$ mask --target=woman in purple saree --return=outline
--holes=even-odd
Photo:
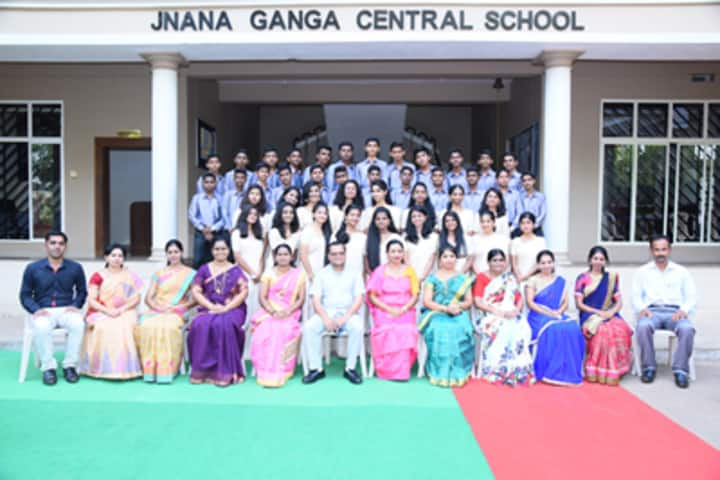
[[[192,368],[190,378],[191,383],[211,383],[221,387],[244,381],[245,375],[242,361],[245,338],[244,324],[246,319],[246,307],[245,302],[248,292],[247,279],[239,267],[228,261],[230,249],[226,239],[218,237],[213,241],[212,248],[213,260],[199,268],[193,283],[192,292],[195,299],[200,306],[199,313],[192,322],[189,328],[188,345]]]

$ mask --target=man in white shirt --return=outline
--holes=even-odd
[[[672,367],[677,387],[688,388],[689,359],[692,353],[695,330],[690,320],[696,308],[697,297],[695,284],[687,269],[669,260],[671,249],[671,241],[667,235],[656,235],[651,238],[650,248],[654,260],[641,267],[634,277],[632,300],[633,309],[638,320],[636,333],[641,352],[642,381],[649,384],[655,379],[656,365],[653,335],[656,329],[672,330],[678,336],[678,346],[672,360]]]
[[[348,335],[346,365],[344,377],[353,384],[362,384],[362,378],[355,369],[364,339],[363,319],[357,314],[363,302],[365,290],[360,273],[345,269],[346,249],[344,243],[332,242],[328,247],[328,256],[330,264],[326,266],[316,275],[310,290],[313,307],[316,313],[308,320],[303,323],[302,347],[307,354],[309,372],[303,379],[303,383],[309,384],[325,377],[325,373],[322,367],[322,337],[325,332],[341,333],[345,331]]]
[[[358,181],[362,187],[366,188],[370,186],[370,182],[368,179],[368,168],[376,164],[381,169],[381,178],[387,182],[387,162],[386,162],[378,157],[380,150],[380,143],[378,138],[370,137],[365,142],[366,159],[358,163],[357,167]]]

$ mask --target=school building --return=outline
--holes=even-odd
[[[547,237],[552,248],[573,262],[582,263],[590,245],[606,244],[614,261],[637,263],[647,258],[646,240],[652,232],[665,231],[676,238],[675,259],[689,263],[719,262],[720,247],[720,1],[467,2],[393,2],[302,1],[293,6],[245,1],[9,1],[0,4],[0,257],[37,256],[42,235],[51,227],[62,227],[71,237],[74,257],[96,258],[109,240],[130,244],[136,255],[157,254],[168,238],[191,239],[186,211],[204,155],[216,148],[229,170],[235,149],[248,147],[254,160],[264,146],[302,146],[311,160],[317,144],[354,140],[357,160],[362,160],[362,139],[373,134],[387,143],[400,138],[410,146],[429,145],[443,163],[450,148],[462,147],[469,162],[481,148],[517,151],[523,168],[535,170],[548,201]],[[122,136],[131,129],[139,139]]]

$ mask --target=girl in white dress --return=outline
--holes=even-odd
[[[427,187],[423,182],[417,182],[413,187],[411,191],[411,198],[407,209],[403,210],[401,217],[401,221],[400,228],[406,229],[411,227],[411,222],[409,213],[413,206],[420,206],[424,207],[427,213],[428,219],[432,226],[436,229],[437,219],[435,210],[429,198],[429,195]]]
[[[434,231],[426,210],[423,206],[415,205],[410,210],[410,223],[405,232],[405,241],[406,263],[413,267],[417,275],[421,286],[433,270],[438,250],[438,234]]]
[[[456,184],[451,187],[449,191],[449,209],[458,214],[466,239],[475,235],[480,231],[478,213],[462,206],[465,193],[463,185]],[[440,212],[439,217],[442,218],[447,210]]]
[[[237,227],[231,233],[231,243],[235,261],[248,278],[249,293],[246,300],[247,310],[247,318],[251,317],[257,309],[259,304],[258,295],[259,284],[264,268],[264,264],[266,243],[264,237],[264,230],[260,218],[259,210],[255,207],[246,207],[237,222]]]
[[[345,268],[356,272],[359,274],[363,274],[366,247],[367,235],[358,229],[358,227],[362,211],[358,205],[349,205],[346,209],[345,217],[337,231],[332,238],[333,241],[338,241],[346,245],[347,258]]]
[[[386,246],[389,241],[395,239],[400,240],[404,246],[404,242],[397,229],[394,222],[389,209],[383,206],[379,206],[374,210],[368,230],[366,250],[366,265],[365,272],[367,278],[378,266],[387,262],[387,257]]]
[[[463,228],[457,213],[449,209],[443,216],[441,220],[442,227],[440,232],[439,241],[439,252],[448,246],[455,250],[456,256],[456,270],[461,273],[466,273],[471,269],[474,259],[473,251],[471,249],[473,245],[468,245],[464,235]]]
[[[538,268],[536,258],[539,252],[547,248],[545,239],[534,234],[536,218],[531,212],[523,212],[518,219],[521,236],[512,239],[510,246],[512,269],[519,283],[523,284],[526,281],[536,272]]]
[[[496,188],[492,187],[486,191],[480,211],[491,211],[495,217],[495,232],[500,235],[503,235],[509,238],[510,236],[510,220],[508,216],[506,207],[502,193]]]
[[[265,197],[264,191],[259,185],[251,185],[248,189],[240,204],[240,206],[233,216],[233,225],[237,226],[241,213],[251,207],[256,208],[263,228],[263,232],[266,232],[270,229],[272,220],[272,214],[268,210],[267,200]]]
[[[359,184],[355,180],[349,179],[337,191],[332,207],[330,209],[330,221],[333,232],[337,232],[345,218],[347,209],[351,205],[359,207],[361,213],[365,207]]]
[[[315,206],[322,201],[321,194],[321,185],[314,182],[307,182],[303,188],[303,206],[297,209],[297,214],[299,221],[301,231],[313,223],[313,214]]]
[[[275,248],[281,244],[287,244],[291,249],[293,260],[297,260],[297,252],[299,245],[300,236],[299,221],[294,207],[290,204],[280,203],[277,208],[274,215],[272,227],[268,235],[268,257],[265,262],[269,264],[268,260]]]
[[[282,203],[290,204],[294,207],[298,207],[302,196],[302,192],[297,187],[291,186],[283,191],[283,193],[278,201],[278,206]]]
[[[361,230],[368,231],[376,209],[382,207],[388,211],[392,219],[394,226],[400,225],[401,217],[401,210],[391,204],[387,183],[383,180],[377,180],[372,182],[370,188],[371,196],[373,204],[371,208],[366,208],[363,212],[361,219],[360,226]]]
[[[326,254],[331,235],[331,231],[327,206],[321,202],[315,204],[312,214],[313,218],[313,222],[305,227],[302,231],[300,239],[299,257],[302,266],[305,271],[307,279],[306,300],[303,306],[303,314],[305,319],[309,319],[313,312],[309,294],[315,277],[326,264]]]
[[[501,250],[507,259],[509,252],[510,241],[508,237],[495,232],[495,226],[496,224],[494,215],[491,211],[482,210],[480,214],[480,233],[471,240],[474,244],[474,249],[475,257],[473,266],[473,270],[476,275],[483,273],[487,274],[489,270],[489,266],[487,262],[487,256],[490,251],[494,249]]]

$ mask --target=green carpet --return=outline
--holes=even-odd
[[[38,371],[32,368],[24,385],[17,383],[19,353],[0,350],[0,480],[30,479],[65,480],[248,478],[257,479],[436,479],[445,478],[482,480],[494,478],[451,391],[429,385],[423,378],[400,384],[368,378],[362,386],[353,386],[341,377],[342,362],[336,359],[328,372],[328,378],[310,386],[300,384],[299,372],[283,389],[263,389],[252,382],[223,389],[209,385],[191,386],[183,376],[170,386],[148,385],[141,381],[113,382],[84,378],[76,385],[68,385],[61,379],[56,387],[43,386]]]

